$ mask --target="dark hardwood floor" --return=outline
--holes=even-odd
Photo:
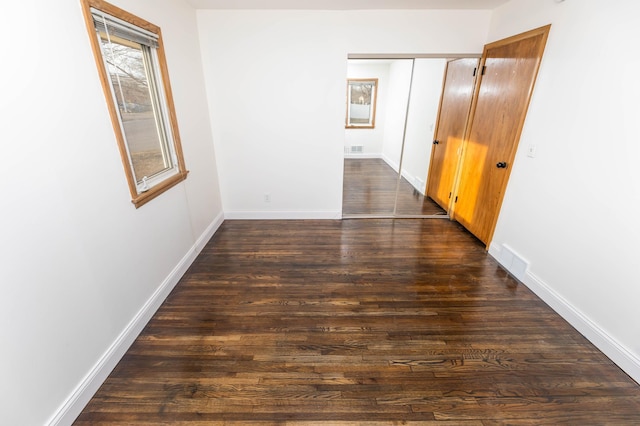
[[[391,215],[394,210],[395,197],[398,175],[383,159],[345,159],[344,166],[343,197],[343,215]],[[446,215],[445,211],[433,201],[419,193],[407,180],[403,178],[398,189],[398,205],[396,213],[400,215]]]
[[[446,220],[372,219],[332,221],[225,221],[198,258],[76,421],[76,425],[239,424],[437,424],[466,425],[521,424],[640,425],[640,387],[525,287],[507,275],[485,251],[483,245],[456,223]]]

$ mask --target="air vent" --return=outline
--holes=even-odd
[[[526,274],[529,267],[529,262],[516,253],[512,248],[503,243],[499,258],[500,263],[513,275],[520,280],[524,279]]]
[[[350,148],[350,153],[363,153],[363,145],[352,145]]]

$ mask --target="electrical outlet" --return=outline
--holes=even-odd
[[[269,193],[265,193],[263,199],[265,203],[270,203],[271,201],[271,195]]]
[[[529,145],[528,149],[527,150],[527,156],[533,158],[535,157],[536,153],[536,146],[534,145]]]

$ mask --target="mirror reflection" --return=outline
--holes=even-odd
[[[347,101],[346,128],[374,128],[375,124],[377,79],[348,79],[347,90]]]
[[[343,217],[376,216],[393,216],[448,217],[445,211],[426,195],[427,181],[431,152],[447,60],[443,58],[420,58],[416,59],[375,60],[352,59],[348,61],[347,81],[377,81],[376,118],[375,127],[357,128],[345,128],[343,208]]]

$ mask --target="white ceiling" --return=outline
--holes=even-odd
[[[388,9],[494,9],[510,0],[187,0],[196,9],[265,9],[342,10]]]

